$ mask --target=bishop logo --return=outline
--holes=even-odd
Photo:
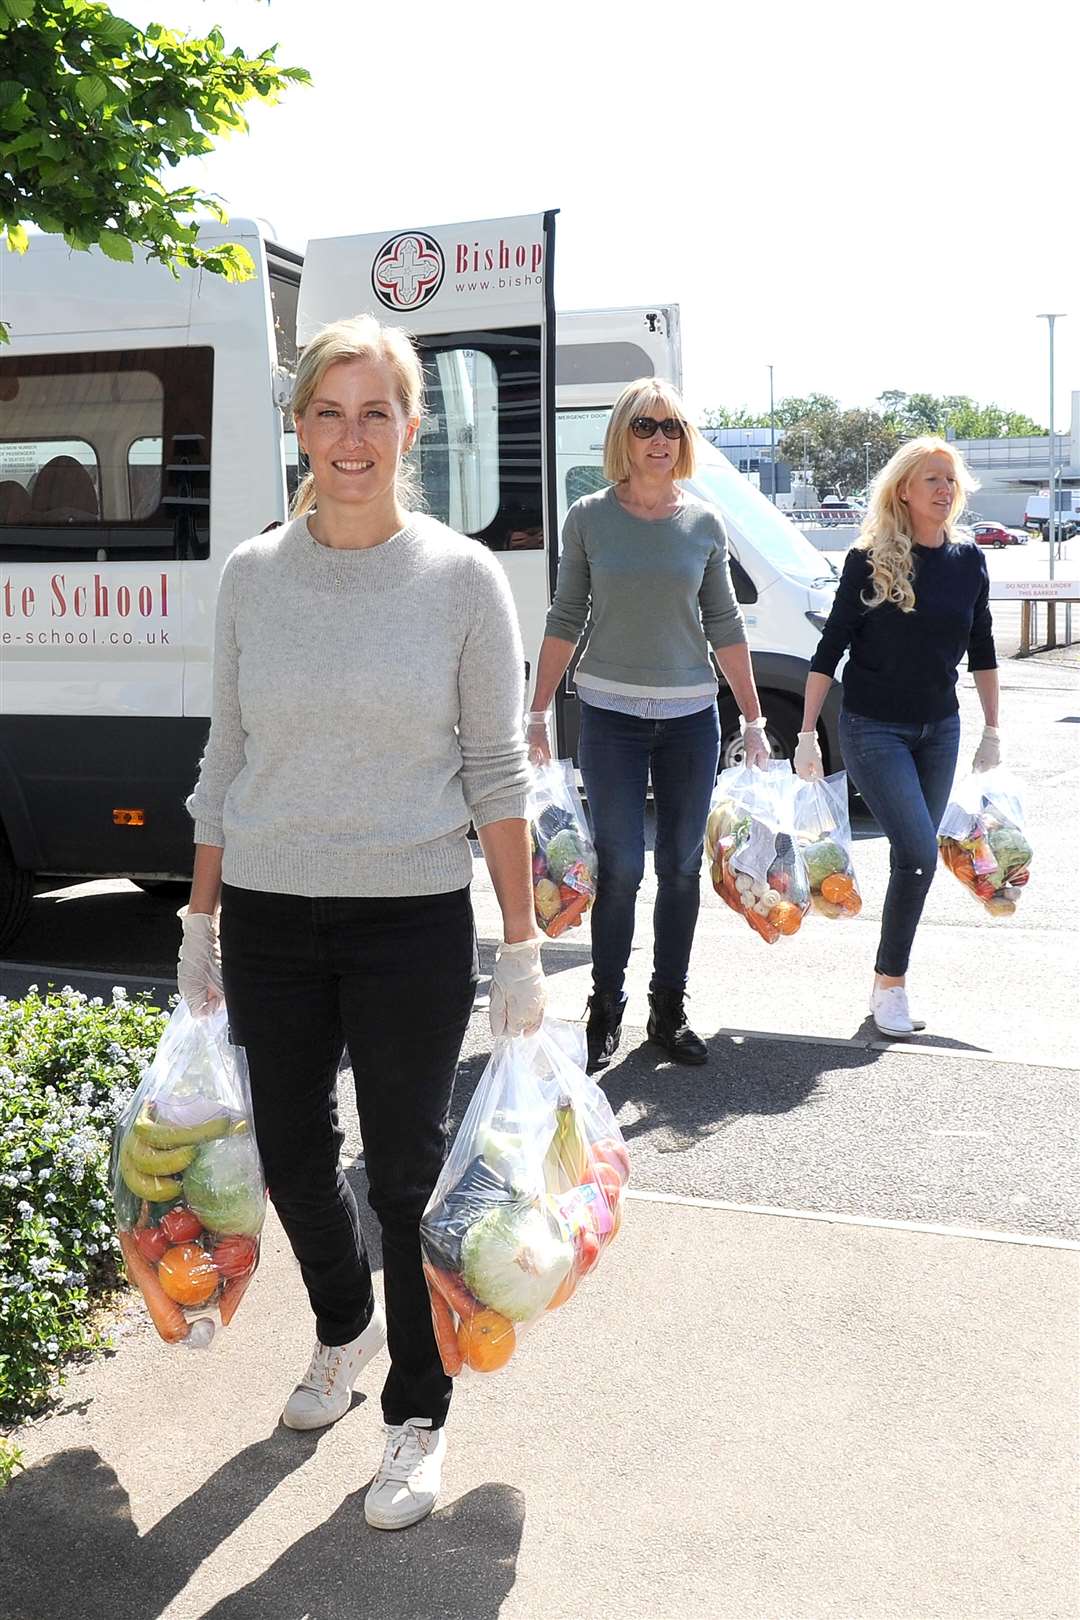
[[[387,241],[376,256],[372,272],[372,283],[375,294],[382,304],[394,311],[411,311],[421,308],[433,299],[441,286],[445,270],[445,260],[439,244],[429,234],[412,231],[398,234]]]

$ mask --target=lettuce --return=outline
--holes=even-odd
[[[462,1272],[467,1288],[483,1303],[517,1324],[540,1316],[567,1275],[574,1260],[574,1248],[537,1204],[517,1202],[492,1209],[469,1228],[461,1244]]]

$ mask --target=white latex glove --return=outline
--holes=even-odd
[[[816,731],[798,733],[798,739],[793,764],[796,775],[806,782],[824,777],[823,759],[817,735]]]
[[[177,914],[182,924],[182,939],[177,969],[178,988],[191,1013],[196,1016],[215,1011],[224,1001],[219,939],[216,916],[206,913],[191,913],[185,906]]]
[[[530,762],[536,765],[544,765],[551,761],[552,747],[548,711],[534,711],[526,714],[525,719],[526,740]]]
[[[535,1032],[543,1021],[546,999],[546,987],[541,962],[541,942],[538,938],[510,944],[502,943],[497,949],[490,992],[489,1017],[493,1036],[528,1034]]]
[[[752,721],[740,720],[744,751],[744,764],[759,769],[766,769],[771,753],[765,729],[766,721],[763,715]]]
[[[985,726],[972,762],[972,772],[981,773],[994,768],[1001,763],[1000,731],[995,727]]]

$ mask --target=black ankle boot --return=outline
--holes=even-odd
[[[667,989],[657,989],[649,992],[650,1012],[647,1028],[649,1038],[664,1048],[676,1062],[699,1065],[707,1062],[708,1052],[705,1043],[689,1026],[685,1014],[683,992]]]
[[[587,1072],[591,1073],[606,1067],[619,1045],[622,1018],[627,999],[626,994],[607,991],[596,991],[588,1000],[587,1044],[588,1054]]]

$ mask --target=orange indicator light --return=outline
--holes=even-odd
[[[145,811],[140,808],[114,808],[112,814],[114,824],[120,826],[127,826],[140,827],[145,825]]]

